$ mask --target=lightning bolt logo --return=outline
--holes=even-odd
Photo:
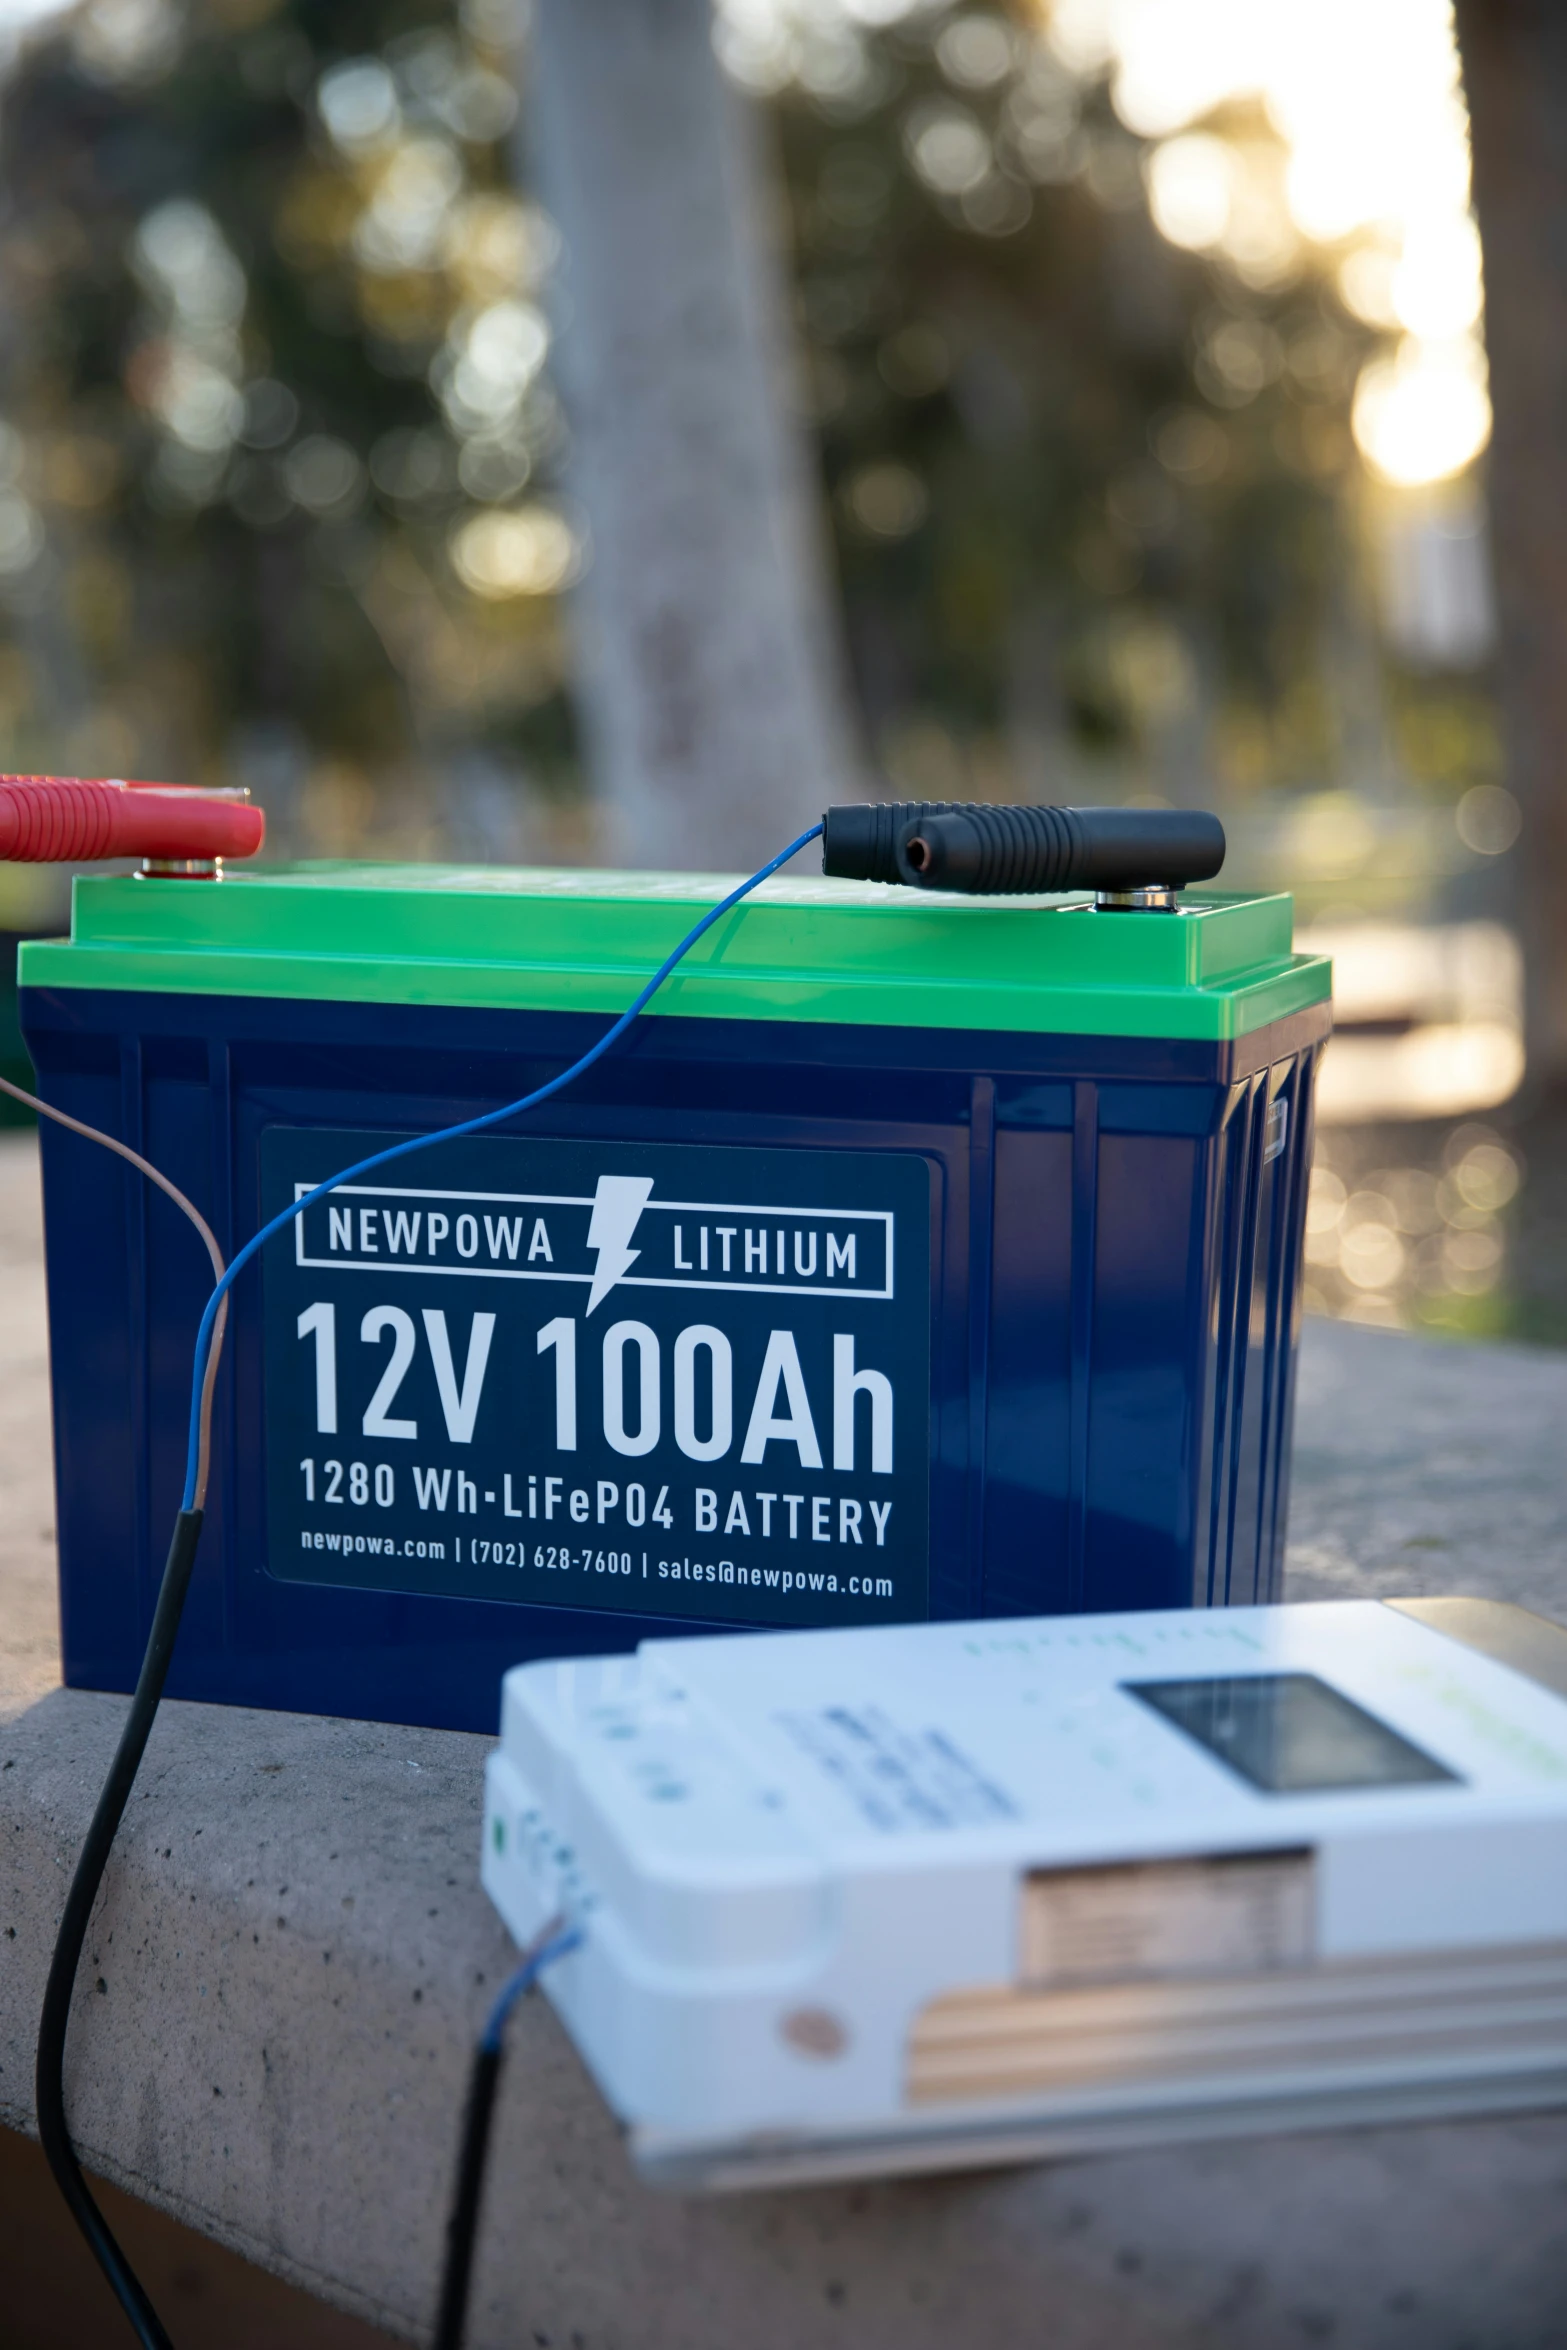
[[[642,1252],[628,1244],[653,1187],[653,1178],[601,1175],[598,1179],[587,1240],[588,1247],[597,1251],[597,1261],[585,1314],[589,1316]]]

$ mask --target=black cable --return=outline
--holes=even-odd
[[[64,2051],[75,1977],[91,1913],[112,1843],[146,1744],[166,1676],[199,1540],[210,1462],[212,1403],[222,1332],[216,1332],[202,1395],[195,1507],[177,1522],[137,1690],[76,1867],[51,1960],[35,2066],[35,2094],[41,2144],[61,2193],[142,2345],[167,2346],[168,2338],[149,2299],[93,2199],[74,2152],[64,2108]],[[219,1280],[225,1263],[214,1234],[194,1204],[150,1161],[120,1140],[71,1116],[2,1077],[0,1090],[32,1108],[37,1114],[115,1153],[166,1194],[199,1234]]]
[[[156,2312],[89,2191],[71,2141],[64,2106],[64,2054],[74,1982],[91,1915],[109,1854],[148,1740],[165,1683],[195,1559],[204,1512],[182,1510],[177,1519],[136,1690],[74,1872],[50,1966],[38,2038],[35,2085],[40,2141],[59,2189],[145,2350],[174,2350]]]
[[[448,2223],[447,2249],[433,2350],[458,2350],[464,2329],[484,2172],[503,2051],[481,2045],[474,2054],[464,2114],[452,2208]]]
[[[504,2051],[505,2028],[513,2006],[534,1984],[545,1967],[578,1946],[583,1936],[557,1915],[542,1928],[499,1995],[475,2049],[459,2147],[459,2156],[447,2232],[447,2246],[433,2350],[461,2350],[491,2128]]]

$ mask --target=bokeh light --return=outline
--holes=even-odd
[[[1479,455],[1489,439],[1491,420],[1483,354],[1473,341],[1429,343],[1407,336],[1395,356],[1370,363],[1361,374],[1352,411],[1356,442],[1377,473],[1388,482],[1407,487],[1425,486],[1459,473]]]
[[[580,542],[563,515],[546,505],[477,514],[457,528],[451,543],[452,561],[461,579],[475,594],[492,599],[545,596],[559,591],[575,577],[582,563]]]
[[[1517,1147],[1488,1126],[1468,1120],[1446,1131],[1422,1130],[1403,1157],[1378,1159],[1391,1139],[1384,1130],[1334,1131],[1322,1139],[1312,1175],[1306,1221],[1306,1295],[1308,1308],[1386,1327],[1482,1330],[1498,1327],[1511,1270],[1514,1215],[1528,1173]]]
[[[1229,141],[1196,132],[1167,140],[1152,151],[1148,171],[1151,208],[1155,224],[1171,242],[1193,250],[1210,250],[1220,245],[1230,223],[1235,195],[1238,158]]]
[[[1379,476],[1403,487],[1423,486],[1462,471],[1482,451],[1489,433],[1489,406],[1478,330],[1482,306],[1479,240],[1470,214],[1467,128],[1449,0],[1104,0],[1057,0],[1044,14],[1055,47],[1079,70],[1108,65],[1116,110],[1131,131],[1157,142],[1148,163],[1152,217],[1171,241],[1195,250],[1227,249],[1244,274],[1263,279],[1289,269],[1299,240],[1334,258],[1343,299],[1361,320],[1404,337],[1395,354],[1370,362],[1354,414],[1355,439]],[[1283,146],[1285,165],[1275,191],[1228,129],[1192,129],[1246,102],[1260,106]]]

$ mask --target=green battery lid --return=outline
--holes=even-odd
[[[1292,902],[1286,894],[1189,896],[1175,913],[1097,911],[1089,898],[968,898],[815,877],[773,878],[707,933],[649,1007],[653,1015],[1230,1041],[1330,999],[1329,961],[1292,952]],[[75,880],[71,938],[22,945],[18,978],[37,987],[617,1013],[733,879],[717,876],[324,862],[231,870],[218,882],[90,876]]]

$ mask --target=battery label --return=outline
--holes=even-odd
[[[928,1615],[931,1177],[925,1160],[898,1155],[473,1137],[395,1164],[312,1205],[263,1253],[269,1572],[282,1580],[743,1623],[798,1626],[912,1620]],[[267,1215],[398,1136],[274,1128],[262,1139],[262,1183]]]

